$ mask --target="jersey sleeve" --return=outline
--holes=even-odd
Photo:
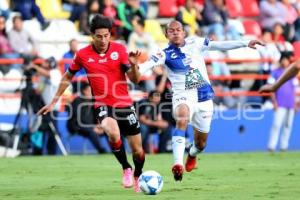
[[[203,38],[195,37],[195,38],[197,45],[200,49],[200,51],[214,50],[218,50],[223,51],[235,49],[245,47],[247,47],[249,43],[249,41],[242,40],[230,41],[212,41],[208,38]]]
[[[129,70],[131,66],[129,62],[129,56],[127,50],[124,46],[120,46],[120,52],[119,50],[120,57],[121,67],[123,72],[125,73]]]
[[[194,36],[193,38],[196,44],[200,51],[204,51],[209,49],[209,47],[211,40],[210,42],[209,38],[202,38]]]
[[[72,63],[68,69],[67,70],[69,73],[74,74],[80,70],[81,68],[82,63],[81,61],[80,54],[76,53],[74,58],[73,59]]]
[[[150,56],[149,60],[146,61],[146,62],[139,64],[139,70],[141,74],[145,74],[148,71],[152,69],[157,66],[164,65],[165,63],[166,57],[165,52],[159,49],[155,53]]]

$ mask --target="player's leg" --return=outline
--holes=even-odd
[[[196,166],[196,161],[197,157],[195,157],[205,149],[208,136],[208,133],[205,133],[201,132],[195,128],[194,129],[194,141],[190,148],[189,147],[187,159],[185,164],[185,168],[187,172],[191,172]]]
[[[118,124],[116,120],[110,117],[107,117],[101,121],[101,126],[107,135],[109,140],[110,146],[112,150],[112,151],[119,162],[122,166],[123,170],[130,168],[131,168],[131,166],[128,161],[127,158],[125,148],[123,144],[121,139],[120,132]]]
[[[109,107],[102,106],[97,109],[96,113],[101,126],[106,134],[107,134],[110,146],[112,151],[114,155],[122,166],[123,170],[123,186],[127,188],[128,187],[133,187],[132,168],[127,159],[125,148],[122,142],[118,123],[116,119],[112,118],[112,116],[114,116],[113,112],[113,108]]]
[[[138,181],[139,176],[142,174],[142,170],[144,165],[145,159],[145,155],[144,151],[142,147],[142,142],[141,135],[140,133],[136,135],[127,136],[128,141],[132,151],[133,162],[135,167],[134,172],[134,188],[135,192],[140,192]]]
[[[287,112],[286,117],[284,121],[283,128],[283,130],[280,141],[280,150],[282,151],[286,151],[288,148],[289,144],[289,140],[292,128],[293,122],[295,111],[294,109],[287,109]]]
[[[270,133],[270,135],[268,145],[268,150],[271,151],[275,151],[278,141],[280,132],[285,116],[285,109],[280,107],[274,112],[274,117],[272,127]]]
[[[118,122],[120,129],[122,132],[122,134],[126,136],[130,147],[131,147],[132,152],[133,160],[135,167],[133,177],[134,175],[134,190],[139,193],[138,178],[141,175],[145,160],[145,154],[142,145],[142,139],[140,131],[140,125],[136,115],[135,110],[133,106],[132,106],[128,108],[119,109],[117,113],[118,118]]]
[[[140,133],[136,135],[131,135],[127,136],[128,141],[129,145],[131,148],[132,152],[133,160],[135,167],[134,173],[134,177],[138,177],[141,175],[143,166],[144,164],[145,158],[145,154],[143,149],[142,146],[141,134]]]
[[[172,135],[172,148],[173,152],[174,164],[172,168],[172,172],[176,181],[181,181],[184,169],[183,166],[183,162],[185,147],[185,134],[188,124],[190,116],[190,112],[189,107],[185,104],[183,103],[176,106],[175,110],[174,115],[176,122],[176,127]]]
[[[195,111],[196,110],[192,119],[192,123],[194,130],[194,141],[190,148],[189,147],[187,159],[185,165],[186,171],[189,172],[193,170],[196,166],[196,156],[204,150],[206,146],[207,141],[213,114],[213,103],[210,99],[209,101],[201,102],[196,104],[195,107]]]

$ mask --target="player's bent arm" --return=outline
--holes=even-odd
[[[69,85],[74,75],[68,71],[66,71],[61,80],[57,91],[50,104],[45,106],[39,110],[37,114],[39,115],[43,114],[43,115],[47,114],[47,113],[52,111],[52,110],[55,105],[66,89]]]
[[[291,64],[289,68],[283,72],[283,73],[276,81],[273,85],[273,88],[275,92],[278,88],[279,88],[286,82],[297,75],[299,73],[300,69],[300,59],[295,62]]]
[[[240,41],[236,40],[238,41],[210,41],[208,46],[208,50],[218,50],[223,51],[235,49],[245,47],[247,47],[249,43],[249,41]]]
[[[141,75],[141,74],[138,69],[138,65],[132,65],[130,69],[130,70],[127,71],[127,75],[130,80],[131,81],[136,84],[139,83]]]
[[[74,75],[75,74],[73,74],[68,71],[63,75],[63,76],[60,82],[59,87],[56,93],[54,99],[53,97],[52,103],[56,104],[59,99],[69,85]]]

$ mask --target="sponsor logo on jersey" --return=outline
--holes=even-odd
[[[185,44],[190,44],[195,43],[195,40],[192,38],[187,39],[185,42],[187,43]]]
[[[112,52],[110,56],[110,57],[112,60],[116,60],[120,57],[119,56],[118,52]]]
[[[170,56],[173,60],[174,59],[178,57],[174,51]]]
[[[154,62],[158,62],[159,58],[153,55],[152,55],[150,59],[154,61]]]
[[[88,62],[87,60],[88,63],[94,62],[96,61],[92,58],[88,58]]]
[[[107,62],[107,58],[103,58],[105,59],[100,59],[99,58],[98,63],[103,63]]]
[[[200,88],[207,84],[207,83],[202,76],[199,70],[194,68],[190,68],[188,72],[187,72],[185,76],[186,76],[185,81],[185,88],[186,90]]]
[[[169,53],[174,51],[174,49],[168,49],[164,51],[167,53]]]
[[[184,65],[187,66],[191,64],[192,62],[192,58],[189,56],[188,56],[182,60]]]
[[[208,46],[210,41],[208,38],[205,38],[204,43],[205,46]]]
[[[188,99],[185,97],[181,97],[174,100],[176,101],[174,102],[185,101]]]
[[[208,115],[203,115],[202,118],[204,119],[213,117],[212,116],[212,114]]]

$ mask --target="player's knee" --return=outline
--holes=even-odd
[[[142,157],[144,155],[144,151],[142,147],[138,147],[133,149],[132,150],[133,157],[134,156]]]
[[[118,125],[116,121],[117,120],[115,120],[111,118],[108,117],[102,120],[104,121],[101,122],[101,126],[108,136],[111,137],[119,136],[120,135],[119,132]]]

